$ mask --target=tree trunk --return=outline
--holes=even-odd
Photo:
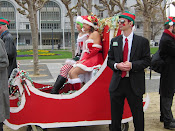
[[[149,40],[150,42],[151,38],[151,18],[146,16],[144,16],[143,28],[144,32],[143,31],[143,36]]]
[[[88,3],[89,15],[91,15],[92,9],[92,0],[88,0]]]
[[[34,70],[35,74],[34,72],[35,75],[39,75],[39,71],[38,56],[38,29],[37,16],[37,12],[35,9],[34,13],[35,23],[35,29],[34,27],[35,31],[34,30],[36,37],[35,35],[35,39],[33,45],[33,49],[34,55],[33,56],[34,66]]]
[[[71,15],[70,14],[70,18],[71,30],[71,39],[72,53],[72,58],[74,58],[75,54],[75,39],[74,26],[73,16]]]
[[[33,46],[33,58],[34,68],[33,66],[34,71],[34,75],[39,75],[39,71],[38,60],[38,31],[37,20],[36,15],[37,17],[37,13],[36,10],[32,7],[34,6],[30,6],[33,4],[29,5],[29,13],[30,11],[29,15],[30,13],[29,19],[31,27],[32,42]]]
[[[78,6],[77,10],[78,16],[81,16],[81,2],[82,1],[78,0],[78,4],[77,2]]]

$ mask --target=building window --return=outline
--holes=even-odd
[[[0,1],[0,16],[6,18],[4,19],[9,19],[10,21],[9,29],[15,29],[16,27],[16,23],[15,25],[16,21],[16,17],[14,16],[16,16],[15,12],[16,12],[14,7],[10,2],[4,1]]]
[[[29,29],[29,24],[26,24],[26,29]]]
[[[15,29],[16,25],[15,23],[11,23],[10,21],[9,28],[10,29]]]
[[[137,22],[136,24],[136,28],[139,29],[141,28],[141,22]]]
[[[43,45],[51,45],[52,43],[52,34],[43,34],[42,37],[43,37],[42,42]],[[53,44],[56,45],[59,43],[60,43],[60,37],[59,39],[58,34],[53,34]]]
[[[48,1],[50,2],[47,2],[41,10],[41,28],[44,29],[57,29],[61,28],[61,10],[58,4],[54,3],[56,2]]]
[[[30,40],[26,40],[26,44],[30,44]]]
[[[103,18],[103,11],[99,11],[99,17],[102,18]]]

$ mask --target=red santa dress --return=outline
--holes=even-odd
[[[94,69],[98,67],[102,67],[100,66],[102,65],[104,60],[103,61],[102,48],[102,44],[98,45],[100,44],[93,43],[95,42],[91,39],[87,39],[85,42],[85,46],[86,45],[84,52],[83,50],[83,55],[81,60],[79,60],[83,63],[78,63],[73,65],[73,67],[79,67],[85,71],[91,72]]]

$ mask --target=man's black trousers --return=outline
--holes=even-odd
[[[115,91],[111,92],[110,91],[111,109],[111,114],[112,120],[111,131],[121,131],[121,123],[123,111],[124,102],[125,98],[127,98],[129,106],[130,106],[133,118],[134,125],[135,129],[135,131],[144,131],[144,120],[143,103],[143,97],[141,96],[136,96],[131,87],[130,81],[128,77],[124,77],[126,78],[122,78],[117,89]]]

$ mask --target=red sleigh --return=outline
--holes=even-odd
[[[16,87],[18,88],[20,96],[20,104],[19,101],[19,97],[10,97],[10,119],[7,119],[4,123],[11,128],[15,130],[27,125],[37,125],[43,128],[66,127],[79,126],[96,125],[111,124],[110,101],[109,94],[108,90],[112,75],[112,71],[107,65],[107,53],[109,48],[110,40],[114,33],[108,31],[109,27],[105,27],[104,32],[106,32],[103,42],[103,52],[105,60],[103,65],[94,77],[89,81],[79,90],[69,95],[65,94],[59,94],[59,95],[47,93],[38,89],[42,87],[47,87],[47,85],[39,84],[33,82],[33,84],[30,79],[20,77],[19,72],[14,82],[14,86],[17,85]],[[126,99],[125,103],[122,123],[128,122],[132,119],[132,115],[128,104]],[[148,106],[149,100],[148,96],[143,102],[144,110]]]

